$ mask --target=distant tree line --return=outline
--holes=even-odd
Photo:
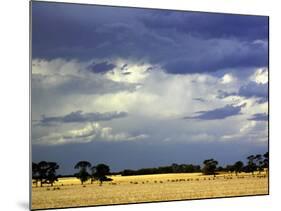
[[[247,164],[244,166],[241,160],[237,167],[237,163],[235,163],[234,165],[226,166],[228,167],[227,170],[231,172],[235,172],[236,174],[240,172],[249,172],[253,174],[256,170],[257,171],[260,173],[265,170],[266,170],[266,173],[268,173],[269,161],[269,154],[267,151],[266,153],[262,155],[260,154],[255,155],[251,155],[247,157]]]
[[[154,168],[143,168],[138,170],[134,170],[126,169],[121,172],[120,172],[122,176],[141,175],[155,174],[170,173],[188,173],[201,172],[201,168],[200,165],[185,164],[181,164],[179,165],[175,163],[169,166],[162,166]]]
[[[162,166],[154,168],[144,168],[136,170],[126,169],[120,172],[111,173],[108,165],[102,163],[94,166],[88,161],[79,161],[74,167],[78,171],[73,175],[67,175],[68,177],[73,176],[77,177],[80,181],[82,185],[89,180],[93,183],[95,181],[99,181],[101,186],[104,181],[111,181],[112,179],[106,176],[117,174],[121,174],[122,176],[141,175],[155,174],[172,173],[190,173],[201,172],[206,175],[212,175],[216,176],[219,172],[225,172],[234,173],[237,175],[242,172],[252,173],[253,175],[256,170],[260,173],[265,170],[268,175],[269,159],[269,153],[267,152],[264,154],[251,155],[247,157],[247,162],[245,165],[242,161],[238,161],[231,165],[227,165],[224,167],[218,166],[219,162],[214,159],[208,159],[203,161],[203,168],[199,165],[187,164],[177,164],[175,163],[169,166]],[[39,181],[41,188],[45,184],[49,184],[53,187],[54,182],[58,181],[58,177],[61,177],[55,172],[59,169],[59,165],[55,162],[42,161],[38,163],[32,163],[32,178],[33,182],[37,187]]]
[[[144,175],[152,174],[171,173],[190,173],[201,172],[206,175],[212,175],[216,176],[217,172],[228,172],[237,174],[241,172],[252,173],[252,174],[256,171],[262,172],[264,169],[268,172],[269,160],[269,155],[267,151],[264,155],[259,154],[255,155],[251,155],[247,157],[247,161],[246,166],[242,161],[238,161],[231,165],[227,165],[224,167],[218,166],[219,162],[214,159],[208,159],[203,161],[203,168],[199,165],[187,164],[181,164],[179,165],[175,163],[169,166],[162,166],[154,168],[144,168],[136,170],[126,169],[120,172],[121,176]]]
[[[243,172],[250,173],[254,174],[255,171],[258,171],[260,173],[265,170],[266,170],[266,174],[268,173],[269,161],[269,154],[267,151],[265,154],[261,155],[262,154],[252,155],[248,156],[246,166],[242,161],[238,161],[231,165],[226,165],[226,167],[220,167],[222,166],[217,167],[218,163],[219,162],[213,159],[206,160],[203,162],[204,166],[202,170],[203,173],[207,175],[213,174],[215,176],[217,171],[218,172],[224,171],[237,174]]]

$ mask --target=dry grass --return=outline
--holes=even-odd
[[[70,207],[96,205],[115,204],[143,202],[156,201],[163,201],[218,197],[235,196],[268,194],[268,178],[263,174],[253,176],[249,174],[242,174],[237,177],[234,175],[222,174],[215,177],[211,176],[205,176],[198,174],[165,174],[134,176],[112,176],[113,181],[105,183],[100,187],[96,181],[94,184],[86,183],[84,188],[81,184],[79,180],[75,178],[62,178],[52,187],[32,187],[32,209]]]

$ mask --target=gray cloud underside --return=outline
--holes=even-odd
[[[107,72],[113,69],[114,67],[115,69],[115,65],[108,62],[102,62],[100,63],[94,63],[89,66],[88,65],[88,69],[92,72],[96,73],[100,73],[102,74]]]
[[[252,115],[252,117],[247,120],[260,121],[268,121],[269,116],[267,115],[269,114],[263,113],[259,113]]]
[[[252,82],[246,85],[241,87],[239,90],[238,95],[248,98],[252,97],[263,98],[267,99],[268,97],[268,83],[262,84],[260,84]]]
[[[43,115],[41,121],[40,119],[39,125],[43,126],[55,124],[53,123],[77,123],[90,122],[107,121],[118,118],[123,118],[127,116],[129,114],[126,112],[117,112],[117,111],[101,113],[97,112],[89,113],[83,113],[83,111],[75,111],[63,116],[49,117],[45,117],[47,116]]]
[[[239,96],[247,98],[257,98],[257,102],[262,103],[267,102],[268,100],[268,83],[262,84],[251,82],[249,83],[240,87],[238,91],[239,92],[227,92],[220,90],[218,92],[217,98],[222,99],[231,96]]]
[[[184,119],[191,119],[208,120],[213,120],[224,119],[231,116],[240,115],[241,113],[241,108],[245,106],[246,105],[236,106],[230,105],[226,105],[226,106],[212,110],[207,111],[203,111],[195,112],[199,114],[200,115],[189,117],[184,117]]]

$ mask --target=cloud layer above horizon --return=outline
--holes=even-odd
[[[96,152],[91,159],[111,164],[114,169],[146,167],[152,165],[160,165],[164,162],[179,162],[198,161],[202,157],[217,156],[225,160],[233,160],[250,153],[254,153],[267,150],[268,142],[268,17],[250,16],[126,8],[55,3],[32,2],[32,131],[33,159],[52,159],[54,150],[61,161],[66,166],[72,165],[68,158],[73,150],[88,148]],[[195,145],[203,150],[197,155],[172,155],[184,147],[189,148]],[[237,151],[222,152],[221,148],[227,148],[232,145],[241,145]],[[129,161],[124,162],[125,156],[123,152],[130,149],[133,153]],[[90,157],[90,152],[77,154],[77,160]],[[151,165],[143,156],[152,157]],[[143,151],[143,155],[139,156],[138,149],[148,149]],[[167,159],[168,149],[174,149]],[[108,157],[103,157],[107,153],[112,143]],[[107,143],[107,148],[102,148],[103,143]],[[43,149],[48,153],[41,153]]]

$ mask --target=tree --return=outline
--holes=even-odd
[[[32,163],[32,180],[34,180],[33,183],[35,183],[36,187],[38,186],[39,175],[38,168],[38,164],[33,162]]]
[[[226,168],[227,171],[230,172],[231,176],[232,174],[235,170],[234,165],[227,165]]]
[[[37,168],[38,166],[38,179],[40,182],[40,186],[42,187],[45,182],[47,176],[48,166],[48,162],[44,161],[40,161],[42,162],[39,162]]]
[[[178,173],[179,169],[179,165],[175,163],[174,163],[170,166],[172,166],[172,169],[173,173]]]
[[[80,179],[81,183],[82,186],[84,182],[86,182],[90,177],[90,173],[89,175],[88,170],[91,166],[91,162],[90,164],[88,161],[79,161],[75,166],[74,168],[77,169],[79,169],[79,172],[74,175],[79,179]]]
[[[269,153],[267,152],[262,156],[264,157],[263,164],[263,168],[267,169],[266,170],[266,174],[268,174],[269,162]]]
[[[58,178],[56,174],[56,170],[60,167],[59,166],[57,163],[53,162],[50,162],[42,161],[38,163],[36,167],[36,165],[33,166],[37,168],[37,177],[40,182],[40,186],[42,187],[44,183],[51,184],[52,187],[53,185],[53,183],[58,180]]]
[[[255,158],[257,169],[259,172],[260,175],[261,171],[263,171],[263,162],[262,155],[261,154],[257,154],[255,157]]]
[[[52,187],[54,185],[52,184],[56,181],[58,181],[58,176],[56,175],[56,171],[59,167],[59,165],[55,162],[48,162],[48,169],[47,171],[46,178],[45,182],[51,184]]]
[[[253,172],[257,170],[257,167],[255,161],[255,156],[253,155],[251,155],[247,157],[248,161],[246,169],[247,171],[252,172],[253,175],[255,173]]]
[[[219,172],[224,171],[224,168],[222,166],[218,166],[220,167],[217,167],[216,171],[221,171]]]
[[[100,181],[100,185],[102,185],[102,182],[105,181],[111,181],[112,179],[105,177],[110,173],[110,169],[109,166],[108,166],[104,164],[98,164],[98,165],[93,167],[92,170],[92,174],[93,178]]]
[[[238,175],[238,172],[239,174],[242,170],[244,165],[242,161],[238,161],[233,165],[236,176]]]
[[[209,160],[205,160],[203,163],[204,165],[203,170],[202,168],[204,174],[209,175],[213,174],[215,178],[215,171],[218,164],[218,161],[217,161],[213,159],[207,159]]]

